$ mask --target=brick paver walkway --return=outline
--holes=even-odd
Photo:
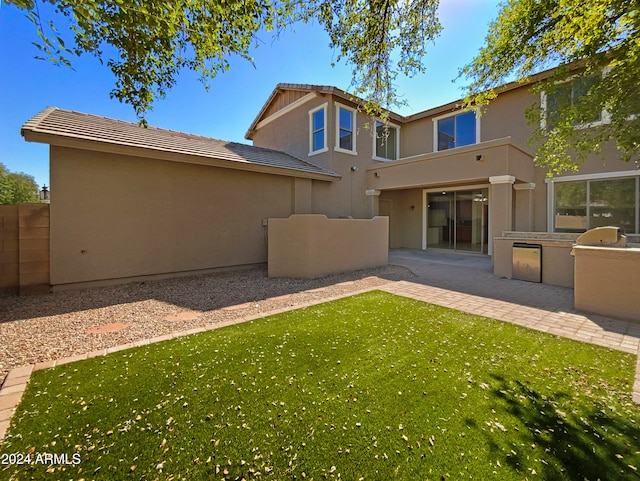
[[[414,281],[398,281],[377,288],[387,292],[512,323],[564,337],[595,344],[638,355],[640,351],[640,323],[578,312],[573,309],[573,289],[493,277],[490,258],[445,254],[426,254],[421,251],[397,250],[390,253],[390,263],[407,267],[418,276]],[[32,371],[134,347],[207,330],[207,328],[198,328],[69,358],[17,368],[9,373],[0,390],[0,443],[4,437],[12,415],[22,396]],[[633,400],[640,404],[640,355],[637,362],[635,382],[633,389]],[[254,317],[263,317],[276,313],[271,311]],[[229,323],[243,322],[251,318],[242,318]],[[227,324],[215,324],[210,329],[221,327]]]
[[[390,253],[390,263],[409,267],[418,277],[414,282],[400,281],[381,287],[384,291],[467,312],[497,319],[575,340],[591,343],[638,355],[633,393],[633,400],[640,404],[640,322],[621,320],[598,315],[575,311],[573,307],[573,289],[515,280],[499,278],[493,275],[491,262],[489,258],[479,256],[475,257],[407,250],[397,250]]]

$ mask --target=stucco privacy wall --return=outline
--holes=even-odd
[[[21,204],[20,205],[0,206],[0,293],[21,294],[33,294],[50,292],[49,277],[49,204]]]
[[[293,215],[288,218],[269,218],[268,276],[274,277],[314,278],[329,274],[385,265],[388,263],[388,217],[376,217],[372,219],[330,219],[320,213],[319,214]]]
[[[231,266],[240,266],[267,262],[266,228],[262,219],[291,215],[295,204],[295,179],[290,177],[176,162],[51,146],[51,183],[55,190],[51,205],[51,282],[55,289],[86,283],[109,283],[133,279],[142,276],[201,272]]]
[[[576,309],[616,317],[640,321],[640,248],[623,248],[580,246],[575,246],[572,252],[575,257],[575,270],[574,301]]]

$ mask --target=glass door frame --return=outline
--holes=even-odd
[[[422,194],[422,250],[426,250],[428,247],[427,239],[428,217],[428,211],[427,207],[428,193],[447,192],[469,191],[481,189],[487,189],[487,196],[488,214],[486,219],[488,232],[487,247],[487,255],[492,256],[492,220],[491,197],[491,184],[487,183],[488,184],[465,185],[452,187],[448,186],[436,188],[423,189]],[[451,252],[466,253],[471,251],[455,250],[455,249]]]

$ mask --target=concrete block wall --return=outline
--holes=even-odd
[[[49,204],[21,204],[16,206],[0,206],[0,293],[24,295],[46,293],[50,291],[50,259],[49,236],[50,231]]]
[[[18,206],[12,205],[0,205],[0,294],[17,294],[19,289],[19,260],[18,237]]]

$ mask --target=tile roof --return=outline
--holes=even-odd
[[[329,170],[280,151],[158,128],[152,127],[144,128],[134,123],[102,117],[84,113],[48,107],[26,122],[20,131],[26,140],[54,144],[58,138],[95,142],[104,145],[122,146],[145,150],[148,158],[148,150],[160,153],[178,154],[194,158],[194,162],[202,163],[195,159],[212,160],[218,166],[247,170],[282,169],[281,173],[296,176],[297,173],[308,174],[312,177],[340,179],[339,175]],[[224,161],[222,166],[219,161]]]

